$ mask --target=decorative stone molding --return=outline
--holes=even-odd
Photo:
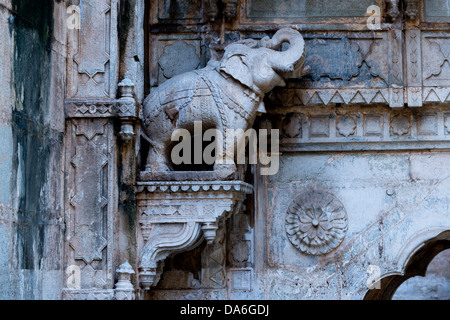
[[[450,147],[450,113],[443,107],[436,105],[419,108],[401,108],[391,109],[379,106],[357,106],[323,107],[319,109],[314,107],[294,107],[278,108],[274,113],[267,116],[264,121],[270,122],[271,128],[280,130],[280,151],[284,153],[288,152],[335,151],[390,150],[412,150],[435,149],[446,149]]]
[[[297,196],[292,202],[287,212],[286,219],[286,230],[288,238],[295,247],[306,254],[315,255],[319,255],[326,254],[337,248],[344,238],[347,231],[347,214],[343,205],[335,196],[330,193],[319,191],[307,191]]]
[[[205,239],[210,245],[215,238],[220,218],[226,219],[240,208],[245,195],[252,192],[252,185],[239,181],[225,181],[201,182],[185,181],[183,182],[140,182],[137,186],[138,219],[144,244],[140,254],[139,281],[141,286],[146,290],[157,284],[161,271],[161,261],[170,255],[193,249]]]
[[[135,122],[138,117],[138,107],[135,99],[133,95],[134,85],[127,77],[118,85],[119,99],[115,100],[67,100],[65,103],[65,108],[66,118],[119,118],[121,122],[121,131],[119,132],[119,136],[123,141],[128,142],[135,136],[134,127]]]
[[[196,47],[192,44],[187,43],[186,41],[180,40],[176,40],[176,41],[164,47],[163,54],[159,57],[158,63],[165,78],[169,79],[179,74],[193,70],[198,68],[200,64],[200,57],[198,56]],[[179,59],[180,52],[183,52],[184,57],[183,59]]]
[[[66,118],[92,118],[109,117],[113,117],[117,115],[117,104],[113,101],[91,101],[87,100],[81,101],[71,101],[69,100],[65,102]]]

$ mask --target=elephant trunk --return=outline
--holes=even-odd
[[[284,78],[300,77],[302,74],[302,68],[305,58],[305,43],[300,33],[294,29],[288,28],[283,28],[276,32],[272,39],[268,37],[263,38],[260,42],[260,46],[274,50],[269,59],[271,66],[275,71],[282,74]],[[288,50],[282,52],[276,51],[286,41],[290,46]]]

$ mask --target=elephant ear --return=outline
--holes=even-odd
[[[253,86],[253,81],[250,68],[248,67],[243,58],[243,55],[232,55],[229,57],[224,59],[221,64],[220,70],[226,73],[247,87],[252,88]]]

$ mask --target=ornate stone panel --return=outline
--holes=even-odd
[[[406,54],[407,68],[407,83],[408,87],[407,92],[408,100],[407,102],[409,107],[415,107],[422,106],[422,82],[421,45],[421,41],[420,30],[406,30],[406,44],[407,50]]]
[[[66,217],[66,268],[78,267],[80,271],[80,288],[69,287],[69,289],[107,289],[112,288],[114,277],[114,257],[115,243],[114,239],[115,221],[115,208],[116,198],[114,182],[116,174],[115,169],[115,140],[111,119],[98,118],[69,119],[67,126],[66,139]],[[76,294],[73,292],[68,295]]]
[[[171,35],[162,35],[157,34],[151,35],[150,48],[150,55],[157,57],[149,63],[150,82],[151,87],[158,85],[179,74],[200,68],[205,66],[205,59],[204,42],[203,37],[195,34],[185,34],[173,36]]]
[[[76,28],[68,30],[67,89],[66,97],[70,99],[96,99],[115,98],[117,79],[117,56],[118,48],[116,43],[117,39],[117,0],[95,0],[91,1],[81,0],[76,3],[80,8],[80,29]]]
[[[439,87],[448,86],[448,81],[450,77],[449,51],[450,47],[450,34],[441,32],[421,32],[421,38],[423,49],[423,57],[422,61],[423,67],[423,77],[424,85],[427,86]],[[440,96],[440,101],[445,101],[448,97]]]
[[[286,229],[287,237],[295,247],[304,253],[314,255],[320,255],[328,253],[335,249],[341,243],[345,236],[347,229],[347,214],[341,202],[332,194],[320,191],[307,191],[297,196],[291,203],[287,212],[286,219]]]

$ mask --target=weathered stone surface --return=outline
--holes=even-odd
[[[203,1],[83,0],[63,1],[0,0],[0,299],[314,299],[449,299],[448,271],[449,217],[450,110],[449,17],[449,0],[362,1],[348,0],[331,5],[327,1],[207,0]],[[220,175],[213,171],[150,171],[160,163],[146,157],[152,141],[162,139],[162,130],[144,131],[149,122],[174,120],[177,113],[152,107],[175,105],[185,97],[181,89],[197,89],[190,116],[180,115],[181,120],[211,118],[216,101],[207,83],[187,78],[185,86],[175,85],[176,91],[161,92],[184,71],[196,75],[208,64],[216,67],[226,53],[215,94],[232,111],[224,123],[232,127],[239,118],[250,120],[240,127],[280,129],[280,171],[272,176],[260,176],[260,165],[242,166]],[[257,56],[255,65],[247,72],[238,55],[223,50],[228,44],[237,42],[251,52],[257,43],[302,56],[304,51],[270,43],[280,28],[298,29],[305,42],[305,65],[311,69],[304,76],[302,70],[277,70],[282,78],[293,71],[284,88],[250,85],[261,73],[254,72],[265,60]],[[311,254],[311,241],[325,240],[325,231],[333,231],[328,217],[345,211],[346,220],[338,240]],[[324,195],[308,203],[316,214],[305,220],[305,200],[297,201],[303,193]],[[234,188],[233,179],[251,184],[254,191],[243,201],[245,190]],[[155,276],[150,292],[140,289],[140,277]],[[156,97],[150,101],[152,113],[144,115],[140,107],[146,95]],[[264,92],[268,115],[256,117]],[[302,222],[286,231],[286,212],[292,213],[287,225]],[[141,186],[142,180],[158,180],[154,185]],[[307,233],[309,244],[298,245]],[[398,289],[390,284],[407,280]],[[278,67],[287,61],[275,58]],[[160,251],[161,238],[168,241]],[[225,120],[216,113],[216,123]],[[226,94],[228,89],[243,95]],[[79,21],[81,29],[72,24]]]
[[[338,297],[355,298],[367,291],[365,270],[371,263],[381,267],[381,275],[393,272],[401,272],[403,261],[398,261],[398,252],[404,250],[416,233],[427,232],[438,234],[438,230],[432,231],[435,226],[443,223],[448,218],[442,206],[446,207],[448,201],[446,172],[439,181],[428,176],[419,178],[410,175],[412,168],[421,163],[420,156],[432,156],[443,161],[449,155],[440,153],[414,153],[397,154],[352,154],[345,153],[338,155],[327,154],[307,155],[291,155],[282,157],[283,168],[297,167],[297,175],[282,169],[277,177],[271,178],[267,190],[268,195],[267,216],[269,223],[267,258],[266,262],[272,270],[266,279],[266,297],[293,298],[291,288],[282,280],[290,277],[286,274],[276,278],[277,289],[271,287],[273,272],[279,274],[281,269],[286,270],[299,268],[308,270],[308,278],[297,280],[299,288],[309,288],[308,280],[317,292],[298,292],[297,298],[322,298],[333,288],[322,287],[326,280],[316,281],[308,279],[326,279],[330,284],[336,281],[346,281],[351,290],[336,289]],[[332,192],[338,195],[348,213],[348,233],[343,243],[334,251],[329,254],[317,257],[299,254],[286,237],[280,237],[284,228],[283,213],[288,209],[289,201],[296,194],[311,187]],[[362,203],[359,199],[366,199]],[[342,270],[342,274],[336,270]]]

